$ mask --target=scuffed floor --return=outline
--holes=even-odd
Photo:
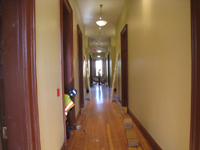
[[[143,137],[134,124],[133,125],[136,130],[137,135],[140,142],[140,147],[129,147],[127,142],[126,135],[123,122],[124,118],[129,118],[128,114],[124,112],[119,102],[110,102],[109,100],[111,91],[108,87],[101,85],[102,86],[95,85],[91,90],[91,99],[87,101],[82,113],[78,120],[77,125],[81,125],[81,129],[77,129],[71,132],[71,137],[67,141],[68,147],[67,145],[68,150],[150,150],[148,144]]]

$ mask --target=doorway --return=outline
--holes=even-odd
[[[82,39],[82,33],[80,28],[78,24],[77,27],[77,42],[78,46],[77,44],[78,52],[78,62],[79,76],[78,74],[79,78],[79,99],[80,105],[79,109],[83,108],[84,106],[84,100],[83,85],[83,54]],[[81,110],[78,111],[81,112]]]
[[[126,24],[121,32],[121,72],[122,80],[121,78],[122,84],[122,106],[127,107],[128,107],[128,28],[127,24]]]
[[[90,62],[90,85],[92,88],[93,84],[93,77],[92,72],[93,64],[92,66],[93,62],[92,55],[90,52],[89,56]]]
[[[64,73],[64,93],[67,94],[70,89],[74,88],[74,78],[73,59],[73,21],[72,10],[70,5],[68,1],[64,1],[63,8],[63,47]],[[67,121],[68,119],[70,129],[74,130],[76,128],[75,117],[75,107],[73,107],[69,112],[67,116]],[[71,99],[75,104],[75,100],[73,96]]]
[[[62,81],[63,105],[63,121],[64,133],[66,133],[66,125],[64,111],[65,108],[64,93],[68,94],[68,90],[74,88],[74,80],[73,61],[73,12],[68,0],[60,0],[60,15],[61,17],[60,22],[61,28],[60,26],[61,36],[61,67]],[[68,123],[70,129],[73,130],[76,128],[75,115],[75,107],[74,107],[68,112],[67,119],[69,123],[69,125]],[[68,135],[64,134],[64,142],[62,148],[63,150],[67,148],[67,136]],[[73,96],[71,99],[75,104],[75,100]]]
[[[110,54],[108,52],[108,86],[110,89]]]

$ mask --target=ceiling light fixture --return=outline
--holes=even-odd
[[[98,21],[96,21],[96,24],[100,26],[103,26],[107,24],[107,21],[103,20],[102,19],[102,8],[103,4],[100,4],[100,17]]]
[[[101,53],[101,50],[97,50],[97,53]]]
[[[102,56],[98,55],[97,58],[98,56],[98,58]]]

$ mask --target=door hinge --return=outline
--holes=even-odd
[[[7,127],[3,127],[3,139],[8,139],[7,132]]]

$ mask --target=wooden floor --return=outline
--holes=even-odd
[[[78,120],[77,125],[81,125],[81,129],[77,129],[71,132],[71,137],[67,141],[68,146],[68,150],[151,150],[148,144],[143,137],[134,124],[132,125],[136,130],[137,135],[140,142],[140,147],[128,147],[125,130],[123,123],[124,118],[129,118],[128,114],[125,113],[122,108],[120,103],[116,102],[109,102],[109,99],[111,90],[107,87],[103,85],[100,86],[96,85],[91,90],[91,97],[89,101],[88,99],[81,115]]]

